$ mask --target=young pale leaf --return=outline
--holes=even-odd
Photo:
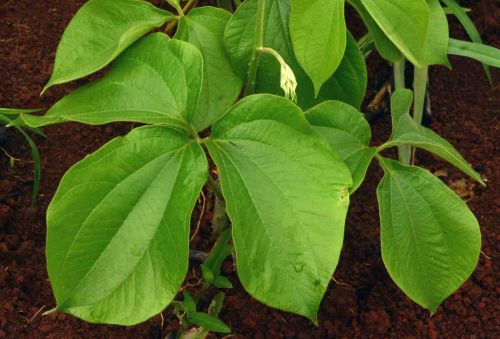
[[[191,122],[196,120],[195,114],[202,84],[203,61],[200,53],[197,48],[188,43],[176,40],[171,40],[164,33],[156,33],[143,38],[122,54],[113,65],[112,70],[101,79],[80,88],[66,96],[53,106],[44,116],[39,117],[24,114],[23,118],[28,125],[35,127],[68,121],[75,121],[90,124],[103,124],[116,121],[130,121],[154,124],[164,124],[184,128]]]
[[[465,203],[452,191],[438,179],[427,171],[417,167],[404,166],[395,161],[381,159],[385,174],[377,189],[377,193],[380,209],[381,231],[381,245],[383,261],[391,277],[407,296],[420,305],[434,313],[440,303],[460,287],[476,267],[480,251],[481,239],[478,222]]]
[[[448,6],[447,8],[460,22],[464,28],[471,39],[474,43],[483,44],[481,36],[473,22],[467,14],[467,10],[459,5],[455,0],[440,0]],[[483,64],[484,71],[491,85],[492,83],[492,78],[490,70],[488,64]]]
[[[298,84],[296,92],[298,99],[298,103],[302,108],[307,109],[325,100],[341,100],[359,108],[365,94],[367,78],[364,58],[351,35],[347,33],[347,44],[343,59],[335,73],[323,86],[317,98],[315,94],[313,84],[305,72],[300,66],[295,57],[289,32],[290,0],[274,0],[266,1],[265,18],[266,25],[264,31],[264,45],[275,50],[291,68],[296,78]],[[248,70],[248,65],[255,45],[256,33],[256,23],[257,0],[247,0],[240,6],[227,25],[225,33],[225,46],[234,68],[244,79]],[[260,93],[268,93],[282,95],[283,91],[280,86],[280,66],[272,55],[266,54],[261,56],[257,76],[256,91]]]
[[[393,115],[393,132],[391,137],[384,147],[408,145],[424,149],[439,156],[453,165],[463,172],[482,184],[484,183],[479,173],[472,169],[471,167],[458,151],[447,141],[430,129],[418,124],[412,119],[408,113],[409,107],[411,104],[411,91],[407,90],[399,90],[394,93],[391,99],[391,111]]]
[[[448,49],[449,33],[448,22],[444,11],[438,0],[426,0],[430,10],[429,25],[426,38],[424,59],[425,65],[433,65],[438,64],[450,67],[451,66],[448,60]]]
[[[65,175],[47,212],[47,250],[48,272],[57,303],[56,310],[66,312],[90,322],[132,325],[143,321],[163,310],[175,297],[187,271],[190,216],[199,193],[206,179],[207,161],[201,147],[181,132],[166,127],[153,126],[136,129],[125,137],[116,138],[71,168]]]
[[[241,90],[242,85],[242,81],[238,75],[236,75],[231,66],[229,59],[226,54],[223,42],[224,31],[227,23],[231,17],[230,13],[224,10],[212,7],[202,7],[193,9],[186,15],[180,18],[178,28],[175,37],[193,44],[200,49],[204,59],[204,81],[202,93],[198,107],[198,113],[193,124],[198,130],[202,130],[210,125],[231,106],[238,96]]]
[[[364,23],[373,37],[375,45],[380,55],[385,59],[389,61],[394,62],[400,61],[404,57],[398,49],[391,41],[381,29],[368,12],[363,4],[360,0],[347,0],[356,10],[360,15]]]
[[[223,321],[216,317],[200,312],[196,312],[188,316],[188,321],[194,324],[202,327],[207,330],[214,332],[223,333],[230,333],[231,330]]]
[[[68,82],[96,72],[108,64],[136,40],[153,28],[161,26],[167,21],[173,18],[173,14],[155,7],[146,1],[134,0],[90,0],[79,10],[66,29],[61,40],[57,51],[53,74],[43,91],[54,85]]]
[[[292,10],[289,20],[289,28],[294,51],[297,61],[312,81],[314,86],[315,94],[318,94],[322,86],[333,74],[338,67],[343,57],[346,46],[346,25],[344,15],[344,0],[291,0],[291,6]]]
[[[430,11],[425,0],[361,0],[367,11],[385,34],[398,48],[415,66],[420,67],[425,65],[425,59],[424,50],[429,24]]]
[[[452,55],[456,55],[471,58],[483,63],[483,64],[498,68],[500,68],[500,49],[495,48],[487,45],[476,43],[453,39],[449,39],[449,44],[448,53]]]
[[[208,308],[208,314],[214,316],[218,316],[221,310],[222,310],[223,304],[225,297],[225,293],[221,292],[218,292],[212,300]]]
[[[346,164],[350,171],[353,179],[353,186],[350,189],[351,194],[360,186],[363,181],[370,163],[373,157],[376,153],[376,149],[369,146],[371,135],[370,127],[363,114],[353,107],[338,101],[327,101],[312,108],[306,112],[306,118],[316,131],[324,136],[332,148]]]
[[[305,119],[301,110],[286,98],[263,94],[246,97],[236,105],[222,118],[214,124],[207,146],[212,157],[219,168],[223,194],[226,198],[227,210],[233,226],[233,236],[239,278],[243,286],[252,296],[270,306],[302,315],[314,321],[321,300],[337,264],[343,240],[344,223],[349,201],[348,189],[352,184],[348,169],[321,137],[314,132]]]

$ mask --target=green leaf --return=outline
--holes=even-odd
[[[47,256],[49,276],[57,303],[56,310],[66,312],[90,322],[129,325],[141,322],[157,314],[169,304],[178,292],[187,272],[190,216],[199,193],[206,179],[207,161],[202,148],[183,133],[166,127],[151,126],[135,129],[125,137],[116,138],[71,168],[65,175],[47,212]]]
[[[238,75],[233,71],[229,59],[226,54],[223,42],[224,31],[227,23],[231,17],[231,14],[224,10],[212,7],[203,7],[193,9],[186,15],[181,17],[175,37],[191,43],[200,49],[204,60],[204,83],[202,93],[198,107],[197,119],[192,123],[199,131],[209,126],[219,117],[228,110],[237,98],[242,88],[242,81]]]
[[[411,106],[411,91],[407,90],[398,90],[393,95],[391,102],[393,118],[393,132],[391,138],[384,146],[384,148],[395,146],[408,145],[424,149],[439,156],[453,165],[463,172],[471,177],[480,183],[485,185],[479,173],[473,170],[466,160],[460,154],[450,143],[430,129],[416,123],[408,114],[409,106]]]
[[[227,211],[232,223],[233,236],[239,278],[246,290],[254,297],[269,306],[303,315],[315,321],[318,308],[338,261],[343,241],[344,223],[349,201],[348,187],[352,185],[349,171],[324,140],[314,132],[305,119],[301,110],[286,98],[263,94],[247,97],[234,106],[226,115],[215,123],[212,129],[212,135],[206,145],[219,170],[223,194],[226,199]]]
[[[211,304],[209,306],[208,310],[208,314],[214,316],[218,316],[221,310],[222,310],[223,304],[225,297],[225,293],[221,292],[218,292],[212,300]]]
[[[315,94],[318,94],[322,86],[333,74],[340,64],[344,54],[346,46],[346,25],[344,15],[344,0],[291,0],[291,5],[292,9],[289,21],[289,26],[292,43],[296,58],[298,62],[314,84]]]
[[[398,49],[391,41],[381,29],[368,12],[361,0],[347,0],[356,10],[360,15],[364,23],[373,37],[375,45],[380,55],[385,59],[391,62],[399,61],[404,57]]]
[[[233,288],[233,286],[229,279],[223,276],[219,275],[214,279],[213,284],[218,288],[222,288],[226,289]]]
[[[219,236],[215,245],[210,252],[204,264],[213,272],[217,275],[220,273],[223,262],[228,256],[232,254],[233,250],[233,246],[229,242],[231,239],[231,229],[227,229]]]
[[[448,53],[452,55],[456,55],[471,58],[483,63],[483,64],[498,68],[500,68],[500,49],[495,48],[487,45],[459,40],[454,39],[450,39],[449,44]]]
[[[290,15],[290,0],[274,0],[266,2],[265,15],[264,45],[277,51],[292,69],[296,77],[298,84],[296,92],[298,97],[298,103],[303,109],[307,109],[325,100],[339,100],[344,101],[359,108],[365,94],[367,78],[364,58],[351,35],[347,33],[347,44],[343,60],[334,74],[325,84],[316,98],[313,85],[307,74],[302,69],[295,58],[290,37],[288,19]],[[224,42],[233,67],[241,77],[245,79],[252,52],[255,46],[256,32],[256,23],[257,0],[246,0],[238,9],[229,22],[226,28]],[[280,66],[272,55],[266,54],[261,56],[257,75],[256,92],[283,95],[283,91],[280,86]]]
[[[20,132],[28,143],[30,147],[34,165],[33,176],[33,184],[32,203],[32,207],[35,206],[38,198],[40,182],[41,174],[41,160],[39,152],[37,147],[35,143],[27,133],[21,128],[16,126],[15,128]]]
[[[438,64],[451,67],[448,58],[448,52],[449,30],[446,15],[438,0],[426,0],[430,10],[429,24],[425,46],[424,60],[426,65],[433,65]]]
[[[480,34],[477,29],[473,22],[467,14],[467,9],[463,8],[454,0],[440,0],[448,6],[447,8],[460,22],[466,31],[473,43],[484,44]],[[483,64],[484,71],[491,85],[492,83],[492,78],[490,70],[487,64]]]
[[[472,273],[477,264],[481,245],[481,237],[478,222],[465,203],[452,191],[438,179],[428,172],[418,167],[403,166],[394,160],[380,160],[386,174],[376,189],[380,208],[381,230],[381,245],[383,261],[391,277],[407,296],[420,305],[434,312],[441,302],[457,290]]]
[[[196,303],[190,293],[186,290],[184,290],[183,293],[183,300],[182,304],[185,311],[188,315],[196,313],[196,309],[197,307]]]
[[[364,57],[361,51],[351,33],[347,32],[347,43],[344,57],[340,65],[334,74],[325,84],[319,94],[317,100],[313,100],[312,96],[308,106],[312,105],[315,101],[319,102],[329,100],[338,100],[346,103],[359,109],[365,96],[367,83],[367,71]]]
[[[316,131],[324,136],[332,148],[346,164],[350,171],[353,179],[353,186],[350,189],[351,194],[360,186],[363,181],[370,163],[373,157],[376,153],[376,149],[369,146],[371,135],[371,129],[363,114],[353,107],[338,101],[327,101],[312,108],[306,112],[306,118]]]
[[[430,11],[425,0],[360,0],[370,15],[384,33],[415,66],[421,67],[425,65],[425,61],[424,48],[427,37],[429,22]]]
[[[231,330],[223,321],[216,317],[200,312],[195,312],[197,313],[189,314],[188,321],[194,324],[202,327],[210,331],[221,333],[230,333]]]
[[[207,265],[202,264],[200,265],[203,278],[207,283],[211,284],[214,280],[215,279],[214,274]]]
[[[133,0],[90,0],[79,10],[66,29],[61,40],[57,51],[53,74],[43,91],[54,85],[71,81],[93,73],[103,68],[118,56],[125,49],[142,36],[153,28],[158,27],[174,17],[171,13],[157,8],[145,1]]]
[[[26,109],[8,108],[0,108],[0,114],[11,115],[18,115],[28,113],[32,113],[40,111],[42,109]]]
[[[155,33],[143,38],[122,54],[113,65],[112,70],[101,79],[80,88],[65,97],[55,104],[44,116],[39,117],[24,114],[23,119],[29,125],[35,127],[69,121],[75,121],[90,124],[103,124],[116,121],[129,121],[153,124],[162,124],[189,129],[188,124],[196,119],[195,114],[202,84],[203,63],[201,53],[193,46],[185,42],[170,39],[164,33]]]

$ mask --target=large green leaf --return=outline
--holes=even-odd
[[[90,124],[101,124],[117,121],[133,121],[145,123],[162,124],[186,128],[191,121],[196,120],[194,116],[197,109],[197,105],[202,85],[203,62],[201,54],[197,48],[188,43],[177,40],[171,40],[164,33],[156,33],[143,38],[122,54],[113,65],[112,70],[101,79],[80,88],[63,98],[48,111],[45,116],[40,117],[24,115],[24,119],[29,126],[38,126],[69,121],[75,121]]]
[[[297,79],[298,85],[296,92],[298,97],[298,103],[302,108],[307,109],[325,100],[340,100],[357,107],[360,106],[365,94],[367,78],[364,58],[351,34],[347,34],[347,44],[343,60],[334,74],[325,84],[316,98],[312,82],[297,62],[293,50],[288,25],[288,19],[290,15],[290,0],[268,0],[266,4],[265,12],[264,45],[277,51],[284,59],[294,72]],[[225,45],[234,68],[242,77],[246,76],[256,37],[256,20],[257,0],[247,0],[240,6],[227,25],[225,33]],[[256,92],[283,95],[280,85],[280,67],[273,56],[264,53],[260,59],[257,77]]]
[[[448,60],[448,49],[449,33],[448,22],[444,11],[438,0],[426,0],[430,11],[429,24],[425,46],[424,61],[426,65],[431,65],[438,64],[450,67],[450,64]]]
[[[415,122],[408,113],[409,106],[411,105],[411,91],[407,90],[399,90],[394,93],[391,99],[391,103],[393,116],[393,132],[391,138],[384,146],[385,147],[408,145],[424,149],[439,156],[452,164],[466,174],[473,178],[480,183],[484,184],[480,174],[473,170],[466,160],[462,156],[450,143],[430,129],[423,126]]]
[[[481,239],[478,222],[465,203],[452,191],[438,179],[428,172],[420,168],[400,165],[397,161],[381,160],[385,174],[377,190],[377,194],[380,207],[381,231],[381,245],[383,261],[391,277],[407,296],[420,305],[434,312],[442,301],[458,289],[470,275],[477,264],[481,243]]]
[[[429,24],[430,11],[425,0],[361,0],[367,11],[385,34],[414,65],[421,67],[425,65],[425,57],[424,50]]]
[[[230,13],[224,10],[212,7],[201,7],[192,10],[180,19],[178,28],[175,37],[193,44],[200,49],[203,55],[205,65],[204,70],[204,84],[198,108],[197,120],[192,123],[199,129],[203,129],[207,127],[230,107],[234,102],[240,93],[242,85],[242,81],[239,76],[235,74],[230,64],[229,58],[227,57],[223,43],[223,37],[225,28],[227,23],[231,17]]]
[[[91,322],[129,325],[141,322],[163,310],[175,297],[187,271],[190,215],[207,174],[207,162],[202,148],[183,133],[166,127],[151,126],[136,129],[126,136],[115,139],[71,168],[65,175],[47,212],[47,256],[49,276],[57,302],[56,310],[66,312]]]
[[[137,0],[90,0],[79,10],[66,29],[58,47],[53,73],[44,90],[54,85],[63,83],[80,78],[100,70],[118,56],[121,52],[151,29],[160,26],[174,16],[170,13],[155,7],[148,2]]]
[[[352,35],[348,31],[347,36],[347,41],[345,53],[340,65],[334,74],[325,84],[319,94],[316,101],[311,95],[308,101],[303,106],[307,108],[311,107],[315,102],[319,102],[327,100],[338,100],[346,103],[359,109],[365,96],[367,83],[367,71],[364,57]],[[313,93],[309,91],[308,93]]]
[[[364,23],[372,35],[374,40],[375,45],[380,55],[385,59],[392,62],[400,61],[404,57],[398,49],[391,41],[381,29],[368,12],[363,4],[360,0],[347,0],[356,10],[360,15]]]
[[[454,39],[450,39],[448,53],[454,55],[462,56],[474,59],[482,63],[493,67],[500,68],[500,49],[490,46],[482,44],[459,40]]]
[[[371,136],[371,129],[363,114],[356,109],[342,102],[336,101],[327,101],[312,108],[306,112],[306,118],[316,131],[323,135],[333,149],[347,165],[353,178],[353,186],[350,190],[352,194],[362,183],[366,174],[369,165],[376,152],[375,147],[369,147]]]
[[[289,28],[294,51],[297,61],[312,81],[314,85],[315,93],[318,94],[322,86],[333,74],[340,64],[344,54],[346,45],[346,25],[344,15],[344,0],[291,0],[292,11],[289,20]]]
[[[468,15],[465,9],[460,6],[455,0],[440,0],[446,4],[453,15],[457,17],[471,39],[473,43],[483,44],[481,36],[473,22]],[[487,64],[483,64],[484,71],[491,85],[492,83],[492,78],[490,70]]]
[[[305,119],[301,110],[286,98],[263,94],[250,96],[241,101],[213,126],[212,135],[207,143],[210,154],[219,168],[223,193],[226,199],[228,214],[232,222],[238,272],[242,285],[252,296],[270,306],[303,315],[314,320],[321,300],[337,264],[343,241],[344,223],[349,201],[348,187],[352,184],[348,169],[321,137],[314,132]]]

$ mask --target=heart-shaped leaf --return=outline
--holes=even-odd
[[[360,0],[373,19],[385,34],[414,65],[421,67],[425,65],[425,45],[429,23],[430,10],[425,0]]]
[[[347,37],[347,43],[344,57],[336,71],[323,86],[316,98],[313,84],[305,72],[300,66],[295,57],[289,32],[290,0],[273,0],[266,1],[265,16],[264,45],[277,51],[294,72],[298,85],[296,91],[298,99],[298,103],[303,109],[307,109],[325,100],[341,100],[359,108],[365,94],[367,78],[364,59],[355,41],[348,32]],[[229,22],[226,28],[224,43],[234,69],[245,79],[248,70],[248,65],[255,47],[256,31],[256,23],[257,0],[246,0],[238,9]],[[280,86],[280,66],[273,55],[265,54],[261,56],[257,76],[256,91],[260,93],[267,93],[283,95],[283,91]]]
[[[196,120],[197,107],[202,85],[203,62],[201,54],[197,48],[188,43],[177,40],[171,40],[164,33],[156,33],[143,38],[122,54],[113,65],[111,71],[101,79],[77,89],[56,103],[44,116],[22,115],[25,122],[31,126],[39,126],[69,121],[74,121],[90,124],[103,124],[116,121],[130,121],[154,124],[163,124],[188,129],[192,121]]]
[[[418,124],[407,114],[412,101],[412,92],[409,90],[398,90],[393,95],[391,99],[391,108],[393,124],[393,132],[391,137],[384,147],[400,146],[407,145],[424,149],[439,156],[453,165],[463,172],[482,184],[484,183],[479,173],[475,171],[455,148],[446,140],[430,129]]]
[[[368,12],[361,0],[346,0],[354,7],[361,17],[364,23],[373,37],[375,45],[380,55],[387,60],[393,62],[399,61],[404,57],[398,49],[391,41],[381,29]]]
[[[96,72],[104,67],[117,57],[120,53],[152,28],[158,27],[174,17],[171,13],[155,7],[146,1],[134,0],[91,0],[85,3],[68,25],[58,47],[54,68],[51,78],[45,87],[44,91],[53,85],[68,82]]]
[[[265,94],[246,97],[214,124],[207,146],[212,157],[219,168],[223,194],[226,198],[227,210],[233,226],[233,236],[239,277],[244,287],[252,296],[270,306],[303,315],[315,321],[318,308],[338,261],[343,241],[344,223],[349,201],[348,188],[352,183],[349,171],[324,140],[311,129],[300,109],[285,98]]]
[[[190,216],[200,190],[206,179],[207,163],[204,153],[200,146],[181,132],[165,127],[140,127],[125,137],[116,138],[71,168],[65,175],[47,212],[47,250],[48,272],[57,303],[56,310],[67,312],[90,322],[129,325],[141,322],[155,315],[166,307],[176,295],[187,271],[189,251],[188,247]]]
[[[224,31],[228,22],[231,17],[230,13],[224,10],[212,7],[203,7],[193,9],[186,15],[180,18],[179,25],[175,37],[182,40],[189,42],[198,47],[203,56],[205,66],[204,69],[204,81],[203,88],[198,107],[198,113],[193,124],[198,130],[204,129],[229,109],[239,95],[242,85],[242,81],[238,75],[236,75],[231,66],[223,44]]]
[[[323,84],[331,77],[342,61],[346,45],[346,25],[344,15],[344,0],[291,0],[292,9],[289,21],[289,28],[295,56],[298,62],[312,81],[314,85],[315,94],[318,94]]]
[[[380,208],[381,230],[381,244],[383,261],[391,277],[407,296],[420,305],[434,312],[442,301],[458,289],[471,274],[477,264],[481,243],[481,237],[477,220],[464,202],[452,191],[432,174],[418,167],[404,166],[395,161],[380,158],[385,174],[377,190],[377,194]]]
[[[306,112],[306,117],[315,130],[324,136],[332,148],[347,165],[353,178],[353,185],[350,189],[351,194],[360,186],[363,181],[370,163],[376,153],[376,149],[368,146],[371,138],[371,129],[363,114],[354,108],[342,102],[336,101],[326,101],[312,108]]]

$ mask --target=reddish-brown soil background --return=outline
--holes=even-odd
[[[288,337],[310,338],[315,337],[500,337],[500,289],[497,284],[500,236],[498,230],[500,199],[498,182],[500,178],[498,149],[500,101],[499,86],[489,87],[478,63],[453,57],[453,71],[437,66],[431,72],[432,101],[434,118],[432,127],[457,147],[490,184],[483,189],[446,164],[423,152],[417,153],[417,163],[433,171],[438,171],[444,180],[468,200],[481,225],[483,237],[483,251],[476,271],[460,290],[447,300],[433,317],[408,299],[393,283],[384,269],[380,255],[378,215],[375,190],[382,173],[375,165],[370,169],[366,182],[353,197],[346,229],[345,245],[339,266],[319,312],[319,327],[315,326],[304,318],[270,309],[254,300],[243,291],[229,262],[225,268],[235,286],[228,294],[221,316],[239,337],[275,338]],[[132,127],[126,124],[95,127],[68,124],[44,129],[48,138],[35,137],[42,155],[43,169],[39,204],[34,208],[29,207],[32,188],[32,166],[29,148],[21,137],[12,133],[4,149],[19,159],[14,168],[9,168],[7,158],[0,151],[0,338],[161,338],[176,328],[177,323],[169,311],[165,311],[163,327],[160,315],[141,325],[130,327],[90,325],[63,313],[42,317],[39,310],[53,308],[54,302],[45,267],[44,245],[45,229],[45,211],[64,172],[73,164],[115,136],[125,134]],[[37,95],[49,77],[58,41],[66,25],[84,0],[0,0],[0,107],[47,107],[85,80],[52,89],[42,98]],[[487,43],[500,47],[499,25],[500,13],[498,0],[462,1],[472,9],[472,15]],[[205,250],[210,244],[209,227],[210,213],[206,213],[200,234],[191,246]],[[374,123],[374,142],[381,143],[389,134],[389,119],[386,114]],[[385,66],[375,56],[370,56],[371,79],[367,97],[372,97],[376,89],[377,76]],[[358,36],[363,31],[355,15],[349,10],[350,26]],[[464,31],[451,19],[454,37],[465,38]],[[493,70],[494,78],[499,81],[499,71]]]

